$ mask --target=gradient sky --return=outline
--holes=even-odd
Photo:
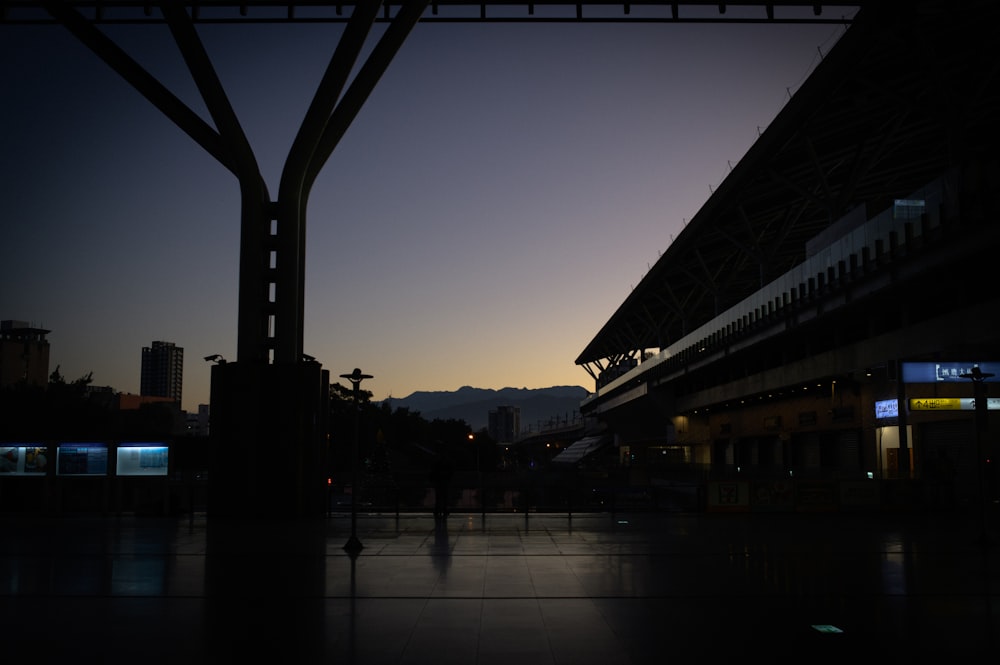
[[[691,218],[845,30],[838,25],[692,24],[420,24],[415,29],[315,182],[307,212],[305,349],[336,377],[357,367],[375,377],[362,384],[379,400],[425,390],[580,385],[592,391],[593,379],[574,360]],[[185,348],[184,409],[209,401],[210,353],[236,359],[240,205],[237,180],[60,26],[0,26],[0,213],[0,319],[22,320],[50,330],[51,362],[70,381],[93,371],[93,383],[138,394],[142,347],[158,339]],[[251,142],[273,197],[292,140],[343,27],[339,24],[201,26],[200,33]],[[121,26],[104,30],[205,118],[207,114],[164,26]]]

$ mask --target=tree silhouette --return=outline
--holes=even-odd
[[[40,439],[109,436],[113,430],[111,414],[106,407],[89,398],[88,388],[92,381],[92,372],[70,382],[66,382],[58,365],[50,375],[48,384],[43,387],[21,382],[0,390],[0,422],[4,423],[4,436],[9,438]]]

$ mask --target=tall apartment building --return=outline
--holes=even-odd
[[[22,382],[32,385],[47,386],[49,374],[49,344],[45,336],[51,331],[34,327],[27,322],[11,320],[0,321],[0,387],[4,387]]]
[[[183,348],[179,347],[172,343],[163,341],[153,341],[151,347],[142,347],[142,356],[140,390],[140,396],[166,397],[180,403],[182,395],[183,369]]]
[[[488,418],[488,432],[491,438],[498,443],[511,443],[515,441],[520,432],[520,408],[515,406],[500,406],[495,409],[489,411]]]

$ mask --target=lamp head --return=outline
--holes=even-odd
[[[350,380],[355,386],[359,385],[362,380],[369,378],[373,378],[372,375],[364,374],[362,372],[359,368],[355,368],[351,374],[345,374],[339,375],[343,378]]]

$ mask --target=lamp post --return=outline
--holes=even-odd
[[[976,433],[977,451],[980,481],[982,522],[982,544],[987,546],[990,542],[990,538],[988,526],[988,512],[990,484],[987,474],[987,466],[989,454],[986,448],[985,431],[987,424],[988,406],[984,381],[994,375],[993,373],[983,372],[979,366],[973,366],[969,373],[962,373],[960,377],[971,379],[974,387],[975,426]]]
[[[363,379],[372,378],[372,375],[363,374],[359,368],[355,368],[351,374],[343,374],[339,377],[347,379],[352,383],[355,415],[353,448],[352,449],[352,484],[351,507],[351,535],[343,549],[354,557],[364,548],[357,536],[357,509],[358,475],[359,421],[359,394],[360,384]]]
[[[477,482],[480,499],[480,504],[482,517],[485,518],[486,507],[485,500],[485,495],[483,483],[483,477],[481,467],[479,447],[479,443],[475,438],[474,433],[468,433],[468,440],[473,446],[477,476]]]

